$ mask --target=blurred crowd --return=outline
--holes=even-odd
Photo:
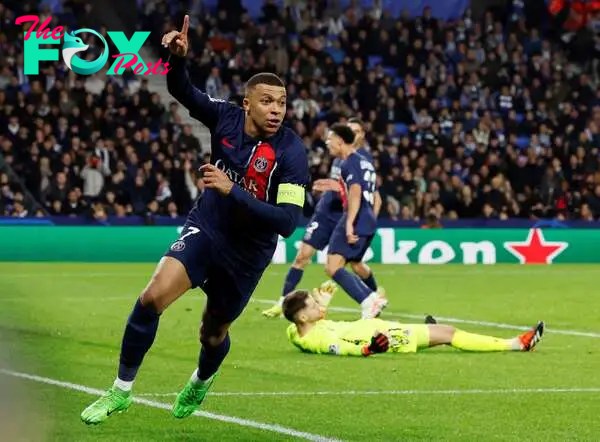
[[[159,94],[149,91],[147,80],[133,75],[107,76],[105,70],[91,76],[79,76],[67,69],[63,61],[40,63],[39,75],[23,75],[23,39],[21,30],[13,25],[16,17],[37,11],[42,17],[53,16],[51,28],[71,22],[71,29],[77,28],[75,17],[85,17],[86,11],[91,14],[91,6],[81,2],[64,1],[57,12],[45,7],[39,9],[35,1],[11,1],[0,4],[0,196],[0,214],[19,217],[52,215],[85,216],[104,222],[109,216],[124,217],[141,214],[151,220],[157,215],[176,217],[186,213],[204,188],[190,170],[202,157],[201,145],[189,126],[181,124],[181,108],[176,102],[162,103]],[[91,35],[84,39],[92,48],[90,58],[95,59],[98,47]],[[99,31],[106,36],[106,28]]]
[[[488,12],[478,20],[468,11],[454,23],[436,20],[427,7],[419,18],[393,17],[376,5],[367,11],[355,5],[343,9],[337,1],[293,0],[280,9],[272,0],[265,0],[260,19],[251,19],[238,0],[220,1],[216,14],[205,10],[201,1],[143,0],[139,29],[151,31],[150,39],[158,51],[162,33],[179,27],[184,13],[191,14],[189,66],[194,83],[214,97],[240,102],[244,83],[254,73],[267,70],[282,74],[288,85],[287,124],[303,137],[309,149],[312,178],[326,177],[331,162],[324,143],[328,125],[358,115],[365,123],[368,145],[375,158],[384,205],[382,216],[401,220],[457,218],[547,218],[592,220],[600,218],[600,97],[598,63],[583,63],[580,50],[542,19],[527,21],[520,1],[513,1],[510,11]],[[175,103],[162,103],[145,82],[129,77],[122,80],[99,75],[78,78],[61,63],[43,63],[39,76],[23,76],[21,39],[7,34],[6,24],[28,3],[11,1],[0,4],[0,155],[18,180],[13,182],[6,166],[0,177],[0,212],[17,216],[52,214],[73,215],[86,214],[100,220],[111,215],[184,215],[204,190],[195,170],[207,157],[209,146],[202,146],[181,121],[181,107]],[[24,186],[39,204],[26,204]],[[598,58],[599,42],[587,58]],[[309,192],[312,207],[320,195]]]

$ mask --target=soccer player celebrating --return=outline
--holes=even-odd
[[[324,192],[309,223],[294,262],[288,271],[280,298],[272,307],[262,312],[265,317],[280,317],[282,313],[282,303],[285,295],[294,290],[299,283],[303,275],[304,269],[308,264],[317,250],[323,250],[329,242],[334,229],[343,215],[343,205],[339,194],[341,189],[339,181],[343,159],[336,157],[332,163],[329,179],[315,182],[315,190]],[[348,125],[355,135],[353,147],[361,155],[372,161],[372,157],[365,147],[365,133],[363,125],[357,118],[349,119]],[[352,269],[372,291],[376,292],[380,291],[370,268],[364,263],[360,261],[350,263]],[[381,207],[381,198],[376,191],[374,211],[376,218]]]
[[[208,295],[200,329],[201,349],[197,368],[174,402],[172,413],[177,419],[189,416],[200,406],[230,348],[229,326],[242,312],[275,251],[278,235],[289,237],[294,231],[302,211],[308,177],[308,164],[305,146],[297,135],[282,125],[286,109],[286,89],[281,79],[270,73],[257,74],[248,81],[243,109],[223,101],[213,99],[193,86],[183,63],[188,50],[189,17],[185,16],[182,31],[172,31],[163,36],[162,44],[172,52],[169,62],[172,70],[166,75],[169,92],[188,109],[191,115],[210,128],[212,144],[211,163],[201,167],[207,190],[190,213],[180,237],[160,261],[152,278],[135,303],[124,331],[117,377],[112,387],[100,398],[81,413],[84,423],[95,424],[104,421],[112,414],[127,409],[132,401],[132,385],[145,355],[153,344],[162,312],[191,288],[200,287]]]
[[[377,317],[387,305],[387,299],[381,294],[374,290],[356,275],[349,272],[345,269],[346,263],[360,263],[369,247],[374,236],[377,226],[374,208],[377,199],[376,186],[376,174],[373,163],[353,149],[355,134],[346,124],[335,124],[331,127],[327,140],[327,146],[332,155],[343,160],[340,179],[342,204],[345,210],[334,230],[329,241],[326,268],[326,273],[337,283],[356,301],[362,306],[362,319]]]
[[[292,322],[286,331],[289,341],[304,352],[348,356],[369,356],[376,353],[409,353],[440,345],[449,345],[460,350],[476,352],[531,351],[541,339],[544,331],[544,323],[540,322],[529,331],[511,339],[505,339],[465,332],[448,325],[406,324],[378,319],[364,319],[351,322],[325,320],[326,306],[319,301],[319,296],[313,296],[306,290],[296,290],[285,297],[283,304],[283,311],[285,318]],[[329,301],[331,294],[327,289],[318,291]]]

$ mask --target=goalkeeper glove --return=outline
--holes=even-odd
[[[313,297],[321,306],[326,308],[329,304],[333,296],[338,289],[336,284],[332,281],[326,281],[317,289],[313,289],[312,293]]]
[[[388,351],[389,347],[389,341],[388,337],[384,334],[379,332],[374,335],[371,339],[370,345],[365,345],[362,349],[362,354],[365,356],[369,356],[376,353],[384,353]]]

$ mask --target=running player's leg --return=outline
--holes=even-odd
[[[317,250],[322,250],[327,246],[333,230],[336,224],[335,220],[329,219],[327,216],[317,213],[310,221],[295,259],[286,276],[281,295],[275,305],[262,312],[263,315],[269,317],[280,317],[282,314],[282,305],[284,296],[293,291],[297,286],[302,278],[305,267],[310,263],[312,258]]]
[[[303,275],[304,269],[310,262],[312,257],[316,251],[314,247],[304,242],[302,242],[294,261],[287,274],[284,283],[282,293],[275,305],[263,311],[262,314],[267,317],[279,317],[282,313],[282,305],[285,295],[293,291],[299,283]]]
[[[365,284],[373,291],[378,291],[378,286],[374,277],[373,273],[371,269],[368,265],[361,261],[357,262],[351,262],[350,265],[354,273],[358,275]]]
[[[478,352],[513,351],[530,351],[539,341],[543,333],[544,326],[543,322],[540,322],[528,332],[522,334],[517,337],[506,339],[466,332],[449,325],[427,325],[429,332],[429,347],[440,345],[449,345],[460,350]],[[423,324],[419,327],[425,327]]]
[[[230,326],[244,310],[260,277],[238,279],[239,287],[234,278],[223,268],[219,266],[213,266],[207,270],[206,282],[202,287],[207,296],[207,303],[203,315],[200,331],[200,338],[201,348],[197,367],[183,389],[178,395],[172,409],[173,415],[178,418],[183,418],[190,415],[199,408],[212,384],[219,368],[230,350],[231,343],[228,331]]]
[[[369,247],[370,242],[370,238],[366,237],[360,237],[357,243],[352,244],[348,244],[345,233],[345,226],[339,223],[332,235],[329,245],[326,267],[326,273],[352,297],[357,302],[362,306],[362,318],[366,319],[379,316],[386,303],[379,299],[378,294],[372,290],[355,274],[349,272],[344,268],[347,262],[360,262]]]
[[[166,308],[193,286],[203,279],[202,263],[194,257],[201,256],[201,250],[207,247],[206,237],[202,235],[186,235],[184,229],[184,235],[172,245],[170,250],[160,261],[151,279],[137,300],[128,318],[122,339],[118,375],[113,385],[107,393],[84,410],[80,417],[86,424],[97,424],[107,419],[112,413],[123,411],[128,408],[132,400],[131,390],[139,368],[146,354],[153,344],[158,328],[160,315]],[[194,227],[192,231],[199,233]]]

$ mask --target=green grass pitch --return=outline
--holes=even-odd
[[[273,266],[266,273],[250,305],[231,329],[232,349],[202,410],[214,414],[279,426],[280,432],[195,416],[179,422],[166,410],[135,403],[128,412],[114,417],[99,427],[87,427],[79,421],[79,413],[95,396],[59,386],[0,373],[0,389],[9,382],[19,400],[0,393],[0,412],[7,404],[15,422],[30,431],[29,440],[70,441],[259,441],[299,440],[289,430],[309,433],[303,437],[355,441],[594,441],[600,436],[600,307],[598,266],[373,266],[378,282],[387,289],[391,304],[383,317],[412,322],[409,315],[431,314],[473,322],[455,324],[467,330],[508,337],[518,333],[511,325],[528,326],[543,318],[549,330],[535,353],[471,354],[443,348],[412,355],[382,355],[369,358],[344,358],[302,354],[288,343],[285,336],[286,321],[264,319],[259,312],[279,295],[287,267]],[[103,390],[114,380],[123,326],[136,296],[146,283],[155,266],[138,264],[0,264],[0,368]],[[198,325],[204,302],[203,293],[195,291],[178,300],[163,316],[156,341],[140,372],[133,392],[144,399],[170,404],[197,364],[198,348]],[[342,309],[356,307],[341,289],[332,302],[331,318],[354,319],[359,314]],[[312,288],[325,280],[322,266],[312,265],[306,272],[301,287]]]

